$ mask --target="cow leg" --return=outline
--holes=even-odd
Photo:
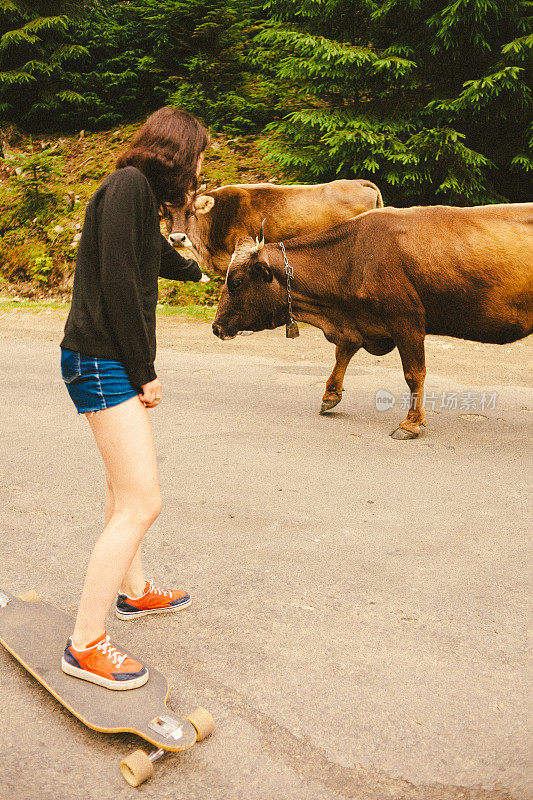
[[[326,383],[326,389],[322,399],[320,413],[322,414],[336,406],[342,400],[343,382],[346,370],[354,354],[360,349],[360,345],[346,344],[336,345],[335,355],[336,361],[332,372]]]
[[[400,336],[395,336],[395,342],[400,354],[404,371],[404,376],[410,390],[410,408],[407,416],[393,432],[391,436],[395,439],[414,439],[420,434],[420,426],[425,426],[426,420],[424,406],[424,382],[426,373],[424,345],[425,333],[415,328],[408,331],[404,328]]]

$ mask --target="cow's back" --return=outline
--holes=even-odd
[[[313,185],[242,184],[237,186],[247,192],[249,198],[248,211],[239,221],[246,229],[246,235],[256,235],[257,225],[265,218],[265,239],[269,242],[283,240],[325,229],[372,209],[376,208],[381,199],[379,189],[369,181],[359,180],[338,180],[329,183]],[[221,187],[220,192],[227,187]]]
[[[428,333],[444,334],[483,341],[502,343],[520,338],[533,331],[533,203],[461,208],[438,206],[397,209],[389,208],[366,214],[356,222],[363,235],[358,238],[358,251],[379,253],[380,270],[390,270],[390,278],[402,273],[416,291],[425,309]],[[376,275],[370,279],[377,283],[385,277]]]
[[[212,198],[210,210],[201,212],[191,218],[186,229],[200,260],[206,269],[212,269],[221,275],[225,274],[237,241],[242,236],[257,236],[264,219],[265,242],[277,242],[323,230],[367,211],[383,205],[379,188],[370,181],[358,179],[354,180],[339,180],[323,184],[299,185],[279,185],[268,183],[227,185],[212,190],[198,197],[197,202],[204,200],[206,196]]]

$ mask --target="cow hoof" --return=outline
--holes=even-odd
[[[340,403],[344,389],[339,392],[335,391],[326,391],[322,399],[322,402],[320,412],[322,414],[330,410]]]
[[[336,406],[340,403],[341,397],[332,397],[322,401],[320,412],[322,414],[330,410]]]
[[[419,432],[410,431],[399,427],[390,434],[393,439],[400,440],[414,439],[419,436]]]

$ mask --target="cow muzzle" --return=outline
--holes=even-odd
[[[221,326],[215,322],[212,325],[212,329],[215,336],[216,336],[223,341],[234,339],[239,334],[228,335],[230,334],[225,333]]]
[[[192,248],[193,246],[186,233],[171,233],[168,237],[168,241],[173,247],[180,248]]]

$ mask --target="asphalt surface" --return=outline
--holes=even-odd
[[[405,415],[401,407],[405,387],[397,353],[380,358],[358,353],[349,369],[343,402],[327,416],[318,415],[323,387],[332,365],[333,348],[311,327],[290,343],[279,331],[219,343],[207,324],[160,318],[158,370],[164,386],[163,403],[152,415],[166,506],[145,540],[146,571],[160,584],[188,588],[194,605],[177,614],[124,623],[110,616],[108,630],[121,645],[166,673],[171,689],[169,705],[177,712],[205,704],[217,720],[214,735],[185,753],[158,761],[153,779],[135,791],[121,779],[117,762],[142,743],[132,735],[103,735],[83,727],[0,647],[1,800],[117,800],[135,795],[162,800],[344,800],[355,798],[431,800],[532,800],[531,710],[526,638],[530,584],[532,376],[532,339],[501,348],[429,337],[427,390],[436,396],[424,436],[415,441],[394,441],[388,435]],[[65,314],[10,312],[0,316],[0,361],[3,409],[0,421],[0,589],[14,594],[33,587],[43,599],[74,615],[88,556],[100,529],[103,512],[103,470],[86,420],[77,417],[59,374],[59,340]],[[391,393],[395,406],[378,412],[374,398],[379,389]]]

